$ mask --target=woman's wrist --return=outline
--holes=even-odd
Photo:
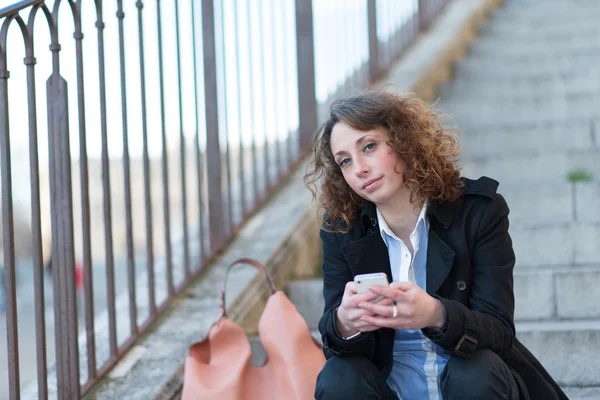
[[[429,323],[428,328],[438,329],[438,330],[442,328],[445,322],[445,310],[443,305],[440,300],[432,297],[433,303],[433,308],[431,316]]]
[[[335,317],[336,327],[338,332],[343,338],[347,338],[358,333],[359,331],[348,326],[342,318],[340,318],[340,310],[341,306],[335,310]]]

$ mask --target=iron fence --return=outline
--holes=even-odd
[[[261,206],[310,149],[312,135],[330,99],[365,86],[382,75],[441,10],[446,0],[261,0],[174,0],[170,2],[134,0],[24,0],[0,9],[0,161],[2,189],[2,247],[4,260],[6,315],[0,317],[6,327],[6,353],[0,352],[0,396],[18,399],[27,381],[37,381],[37,397],[47,399],[50,385],[56,385],[58,398],[78,398],[86,394],[122,357],[219,250],[223,248],[252,213]],[[55,382],[48,381],[48,364],[57,366]]]

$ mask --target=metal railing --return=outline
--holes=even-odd
[[[327,104],[333,98],[363,87],[382,75],[438,13],[447,1],[347,0],[175,0],[171,2],[132,0],[23,0],[0,10],[0,158],[2,198],[2,229],[5,282],[6,316],[0,315],[6,327],[6,353],[0,352],[0,397],[19,398],[25,382],[37,379],[37,397],[47,399],[50,385],[56,385],[58,398],[78,398],[86,394],[121,358],[200,271],[218,253],[254,211],[264,203],[310,149],[313,134]],[[48,382],[48,363],[56,365],[56,381]]]

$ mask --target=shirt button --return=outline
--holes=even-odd
[[[458,289],[458,290],[463,291],[466,289],[466,283],[463,281],[457,281],[456,285]]]

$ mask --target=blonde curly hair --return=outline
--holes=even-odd
[[[363,199],[349,187],[331,151],[330,142],[333,127],[340,121],[356,130],[367,131],[380,127],[386,128],[389,134],[389,145],[405,163],[404,182],[409,187],[411,195],[410,200],[421,204],[427,200],[454,201],[460,197],[462,184],[457,163],[460,148],[457,129],[442,125],[435,109],[418,99],[408,95],[401,95],[385,91],[368,90],[345,98],[334,101],[330,108],[329,118],[317,130],[314,140],[313,157],[304,176],[304,183],[313,194],[313,201],[317,201],[319,212],[327,215],[327,226],[334,232],[348,232],[358,212],[364,203]],[[320,194],[316,186],[319,181]]]

